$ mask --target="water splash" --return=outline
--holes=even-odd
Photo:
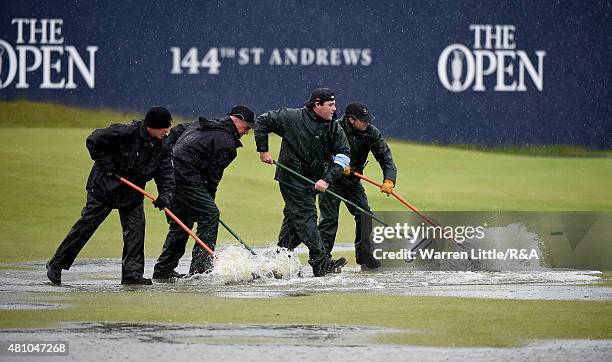
[[[211,273],[194,277],[195,279],[202,278],[210,280],[215,284],[225,284],[244,283],[252,281],[256,279],[290,279],[298,277],[302,275],[302,265],[295,253],[286,249],[275,247],[271,247],[259,250],[257,255],[253,255],[241,246],[230,245],[219,249],[216,253],[218,257],[214,262],[214,267]]]
[[[513,271],[540,271],[548,269],[544,265],[544,255],[545,253],[544,244],[538,234],[530,231],[527,228],[523,223],[515,223],[502,227],[491,227],[485,228],[485,238],[477,243],[469,242],[466,245],[468,249],[482,249],[502,251],[509,249],[523,250],[529,253],[533,250],[537,253],[537,258],[527,259],[509,259],[505,260],[495,259],[489,259],[471,260],[472,270]]]
[[[500,227],[488,227],[484,229],[484,239],[470,238],[466,239],[461,248],[452,247],[452,251],[466,252],[469,258],[446,259],[442,261],[434,260],[421,261],[411,265],[406,269],[419,270],[462,271],[539,271],[550,270],[545,265],[544,260],[546,252],[544,244],[538,234],[530,231],[523,223],[515,223]],[[479,256],[479,250],[503,252],[509,249],[524,250],[527,256],[533,249],[538,256],[531,258],[510,258],[506,259],[490,258],[471,258],[472,255]],[[443,242],[432,246],[436,251],[447,250],[449,243]]]

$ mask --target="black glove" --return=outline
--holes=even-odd
[[[158,198],[152,202],[154,206],[160,210],[162,210],[167,207],[169,206],[166,201],[162,198]]]

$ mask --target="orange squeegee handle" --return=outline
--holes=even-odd
[[[162,208],[170,218],[171,218],[186,232],[198,243],[203,247],[205,251],[209,253],[211,256],[216,257],[215,252],[209,248],[200,238],[166,207]],[[154,201],[157,199],[152,195],[146,191],[123,177],[119,177],[119,180],[123,183],[139,192],[150,199]]]

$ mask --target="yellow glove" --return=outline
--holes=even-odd
[[[343,174],[345,176],[349,176],[351,172],[351,168],[352,167],[348,166],[344,169]]]
[[[394,186],[394,182],[392,180],[386,179],[385,179],[382,186],[381,187],[381,192],[388,194],[388,195],[392,193],[393,191]]]

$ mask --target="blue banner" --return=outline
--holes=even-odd
[[[244,103],[261,113],[284,106],[300,107],[315,87],[324,86],[335,89],[340,114],[350,101],[361,101],[376,115],[375,124],[389,137],[425,142],[497,144],[549,144],[580,145],[601,149],[610,149],[612,128],[610,100],[612,12],[608,1],[571,2],[461,1],[441,1],[422,3],[354,1],[227,1],[134,1],[110,2],[22,0],[4,4],[0,22],[0,99],[47,100],[90,107],[109,107],[143,112],[152,105],[165,105],[173,112],[192,119],[199,115],[224,115],[233,104]]]

